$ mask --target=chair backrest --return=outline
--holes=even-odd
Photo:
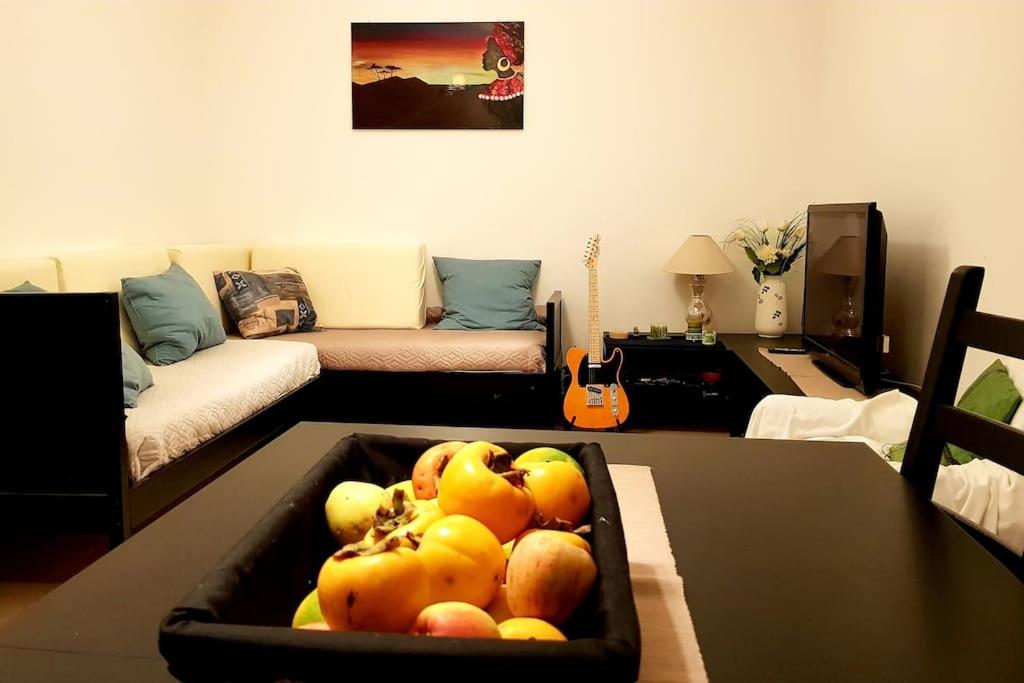
[[[952,272],[938,323],[915,416],[908,441],[901,472],[921,494],[931,499],[945,443],[952,443],[1024,475],[1024,433],[1006,425],[956,408],[955,400],[967,349],[975,348],[1014,358],[1024,358],[1024,321],[976,311],[984,276],[984,269],[976,266],[961,266]]]

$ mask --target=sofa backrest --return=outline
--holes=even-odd
[[[252,247],[251,266],[255,271],[286,267],[295,268],[302,275],[318,317],[318,325],[331,328],[370,329],[377,328],[418,329],[424,326],[425,301],[426,255],[424,245],[368,244],[310,244],[306,245],[261,245]]]
[[[0,291],[6,290],[22,284],[27,281],[50,292],[56,292],[60,291],[59,275],[57,261],[52,258],[24,258],[22,259],[8,259],[0,260]]]
[[[159,247],[141,248],[119,248],[88,252],[70,253],[58,257],[59,269],[61,280],[61,291],[74,292],[121,292],[121,278],[153,275],[165,272],[170,264],[166,248]],[[121,303],[120,307],[121,337],[136,349],[139,345]]]
[[[171,261],[177,263],[196,280],[215,309],[219,311],[226,330],[232,331],[236,327],[222,304],[214,282],[213,273],[218,271],[239,270],[245,271],[251,268],[251,247],[242,245],[201,244],[203,245],[185,245],[168,249],[168,254]]]

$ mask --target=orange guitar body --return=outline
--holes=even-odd
[[[625,422],[629,414],[629,403],[619,378],[623,357],[621,349],[615,349],[609,358],[602,360],[600,367],[590,367],[588,351],[574,347],[567,352],[567,365],[573,378],[564,399],[563,408],[565,419],[576,428],[587,429],[607,429],[614,428]]]

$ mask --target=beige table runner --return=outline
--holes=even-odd
[[[691,617],[685,598],[682,581],[677,572],[651,470],[646,466],[610,465],[609,469],[618,500],[624,528],[633,591],[641,628],[642,646],[640,682],[692,682],[708,681]]]
[[[788,375],[807,396],[830,399],[842,399],[849,398],[860,401],[867,398],[855,389],[841,386],[826,375],[814,365],[810,356],[806,354],[770,354],[766,348],[762,347],[758,351],[768,360]]]

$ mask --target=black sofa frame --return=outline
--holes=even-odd
[[[515,426],[553,425],[557,420],[562,360],[561,293],[557,291],[547,302],[546,368],[544,374],[435,372],[326,372],[239,424],[137,482],[131,482],[123,403],[118,295],[114,293],[43,293],[0,296],[0,316],[14,322],[0,339],[0,357],[8,361],[4,374],[9,403],[3,410],[0,488],[0,509],[6,534],[30,530],[103,531],[113,547],[299,421],[307,420]]]

